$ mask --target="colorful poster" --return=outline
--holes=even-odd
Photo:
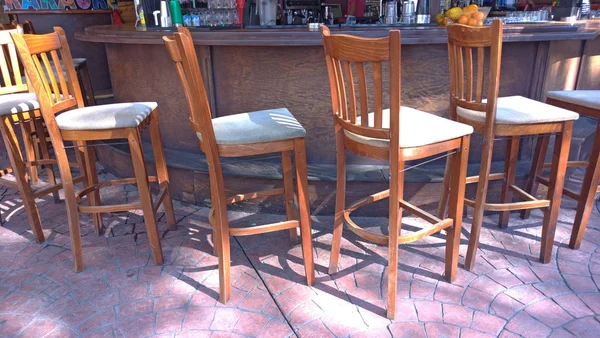
[[[53,10],[76,9],[90,10],[95,9],[112,9],[113,7],[112,0],[5,0],[6,8],[9,10],[26,10],[30,9],[43,10]]]

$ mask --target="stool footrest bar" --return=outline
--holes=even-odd
[[[285,193],[283,188],[277,188],[279,189],[275,189],[255,192],[245,193],[236,195],[227,199],[227,204],[231,204],[246,200],[277,195],[281,195]]]
[[[295,220],[289,220],[291,221],[286,221],[256,226],[244,228],[229,228],[230,236],[245,236],[277,231],[295,228],[299,226],[299,221]]]
[[[489,181],[496,180],[500,180],[505,178],[505,174],[503,173],[496,173],[488,175],[488,179]],[[475,175],[477,176],[470,176],[466,178],[466,184],[477,183],[479,180],[479,175]]]
[[[92,192],[93,191],[98,190],[105,187],[118,185],[129,184],[136,184],[136,178],[124,178],[126,179],[121,179],[105,181],[89,186],[83,189],[78,193],[76,195],[76,201],[80,201],[82,197]],[[148,176],[148,182],[157,182],[157,176]]]
[[[131,203],[127,204],[123,204],[107,205],[95,206],[79,205],[78,208],[79,212],[86,213],[101,213],[120,212],[143,209],[141,203]]]

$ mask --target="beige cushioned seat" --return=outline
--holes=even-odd
[[[448,119],[407,107],[401,107],[400,118],[400,148],[407,148],[423,146],[454,139],[474,133],[471,126],[453,121]],[[383,139],[365,137],[348,131],[344,131],[347,137],[357,142],[373,146],[386,148],[389,147],[389,140]],[[382,128],[389,128],[390,122],[390,109],[384,109],[382,116]],[[374,126],[374,112],[368,114],[369,126]],[[360,116],[357,120],[357,124],[360,124]]]
[[[22,112],[28,112],[40,108],[39,103],[37,97],[35,93],[16,93],[14,94],[0,95],[0,116],[8,115],[17,113]]]
[[[62,130],[99,130],[136,127],[157,107],[157,103],[153,102],[136,102],[134,103],[122,103],[94,106],[70,110],[56,116],[56,120],[58,127]]]
[[[577,113],[537,101],[520,96],[511,96],[509,97],[500,97],[497,102],[496,119],[496,123],[501,124],[531,124],[544,123],[561,122],[573,120],[577,120],[579,116]],[[457,107],[457,114],[462,117],[477,122],[485,122],[486,112],[467,109],[461,107]]]
[[[593,109],[600,110],[600,90],[574,90],[570,91],[551,91],[547,93],[547,98],[563,101],[569,103],[578,105]]]
[[[285,108],[280,108],[230,115],[217,118],[212,120],[214,132],[217,144],[244,144],[277,141],[306,137],[306,131],[290,112]],[[198,139],[202,139],[201,133],[197,133]]]

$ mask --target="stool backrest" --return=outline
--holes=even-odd
[[[30,34],[12,34],[19,56],[27,74],[29,82],[37,96],[45,122],[49,126],[55,126],[54,119],[55,115],[67,110],[84,107],[84,102],[64,29],[55,26],[53,33],[40,35]]]
[[[399,132],[401,97],[401,56],[400,51],[401,43],[400,30],[391,30],[388,37],[378,38],[365,38],[342,34],[332,35],[327,27],[322,26],[321,31],[326,58],[332,103],[332,112],[337,123],[346,130],[366,137],[382,139],[390,139],[390,148],[399,148]],[[389,90],[390,128],[383,128],[384,90],[383,82],[384,74],[382,64],[389,63]],[[366,79],[370,69],[373,78]],[[374,105],[369,106],[370,97]],[[372,93],[367,87],[372,87]]]
[[[16,48],[11,36],[11,34],[22,34],[22,27],[17,26],[12,28],[0,30],[0,70],[1,76],[0,95],[22,92],[28,91],[28,86],[23,80],[23,76],[21,65],[18,59]]]
[[[171,37],[164,36],[163,39],[181,81],[187,100],[190,112],[189,119],[194,130],[202,136],[202,143],[203,151],[208,154],[211,150],[217,152],[216,141],[212,124],[212,118],[209,100],[205,88],[200,68],[194,47],[191,35],[188,29],[179,26],[178,32]]]
[[[457,106],[467,109],[486,112],[486,126],[492,127],[495,121],[496,105],[499,89],[502,47],[503,24],[501,20],[493,20],[491,27],[475,27],[457,24],[451,24],[447,26],[448,50],[450,77],[450,114],[452,119],[456,120],[456,110]],[[487,79],[485,79],[485,54],[489,47],[489,71]],[[484,90],[487,81],[487,97],[484,97]],[[477,56],[475,65],[473,55],[475,51]],[[483,99],[487,99],[487,103],[483,103]]]

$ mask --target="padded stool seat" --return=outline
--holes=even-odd
[[[495,123],[500,124],[507,124],[511,125],[547,123],[577,120],[579,116],[577,113],[520,96],[511,96],[509,97],[501,97],[497,99],[496,119]],[[458,106],[457,111],[458,115],[469,120],[484,123],[486,116],[486,112],[467,109]],[[483,103],[488,102],[483,99]]]
[[[571,91],[551,91],[547,93],[547,98],[558,100],[585,107],[592,109],[600,110],[600,90],[573,90]]]
[[[56,116],[56,123],[61,130],[99,130],[138,127],[158,105],[154,102],[138,102],[136,103],[122,103],[94,106],[70,110]]]
[[[24,112],[28,112],[40,108],[39,103],[37,97],[35,93],[16,93],[14,94],[0,95],[0,116],[9,115]]]
[[[418,147],[455,139],[473,133],[473,128],[468,125],[460,123],[412,108],[402,106],[400,113],[400,147],[405,148]],[[389,140],[362,136],[345,130],[346,136],[354,141],[372,146],[385,148],[389,148]],[[382,116],[382,128],[389,128],[390,124],[390,109],[384,109]],[[368,116],[370,126],[374,126],[374,114],[372,111]],[[360,124],[360,116],[355,123]]]
[[[290,112],[285,108],[280,108],[230,115],[212,119],[214,132],[217,144],[246,144],[277,141],[288,140],[306,137],[306,131]],[[202,140],[200,133],[197,133],[198,138]]]

